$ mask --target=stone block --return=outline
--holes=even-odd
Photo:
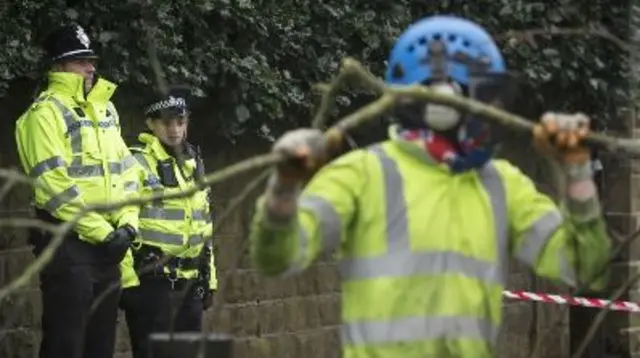
[[[558,326],[537,331],[537,338],[535,343],[537,346],[535,358],[565,358],[569,356],[569,333],[565,326]],[[534,344],[534,350],[536,347]]]
[[[330,295],[323,296],[317,300],[320,323],[323,326],[330,326],[338,324],[340,321],[340,294],[334,294]]]
[[[558,327],[565,328],[569,325],[569,306],[565,305],[552,304],[548,303],[535,303],[533,304],[535,311],[537,323],[537,328],[540,330],[545,330]]]
[[[0,254],[0,264],[2,267],[3,274],[2,275],[4,282],[0,282],[0,285],[4,285],[7,283],[23,274],[25,268],[34,261],[33,254],[29,248],[23,248],[19,249],[14,249],[5,251]],[[37,274],[30,279],[30,287],[38,287],[39,282]]]
[[[23,358],[31,358],[36,357],[39,349],[40,337],[38,333],[30,329],[14,329],[12,330],[8,330],[0,331],[0,357]]]
[[[502,331],[506,331],[512,335],[524,336],[528,336],[535,324],[534,313],[534,304],[530,302],[518,301],[520,302],[511,302],[503,306],[503,320]]]
[[[529,358],[530,340],[528,335],[516,334],[507,329],[503,328],[500,332],[498,340],[497,350],[499,358]]]
[[[260,276],[260,300],[267,300],[282,299],[288,297],[292,297],[297,295],[297,281],[300,277],[296,276],[283,278],[284,277],[272,277]]]
[[[115,352],[122,353],[131,351],[131,346],[130,342],[128,329],[126,324],[126,320],[123,318],[119,320],[116,330],[116,335]]]
[[[32,327],[39,327],[42,313],[41,295],[39,290],[30,289],[20,291],[16,294],[8,298],[0,307],[0,320],[1,324],[0,329],[6,329]]]
[[[305,299],[300,297],[294,297],[283,300],[284,306],[283,308],[285,325],[285,330],[289,332],[293,332],[307,328],[307,318],[305,312]]]
[[[234,358],[238,357],[244,357],[248,358],[253,357],[273,357],[272,351],[273,345],[268,339],[264,338],[258,338],[252,337],[244,342],[242,350],[236,352],[234,344]]]
[[[335,263],[325,263],[317,266],[317,276],[315,277],[317,290],[316,292],[321,293],[339,292],[341,285],[341,280],[337,266]]]
[[[132,358],[131,352],[123,352],[121,353],[116,353],[113,358]]]
[[[230,306],[229,328],[228,329],[231,334],[237,337],[256,336],[258,329],[258,309],[256,303],[245,303],[247,304]]]
[[[259,273],[254,270],[239,270],[238,273],[233,275],[232,279],[235,283],[234,287],[235,291],[233,295],[228,296],[229,300],[228,302],[234,303],[235,302],[242,302],[255,301],[259,300],[263,293],[263,286],[261,283],[261,278]]]
[[[279,300],[274,300],[261,303],[258,306],[258,326],[257,335],[262,336],[280,333],[284,331],[285,324],[284,321],[285,312],[284,314],[285,305],[283,301]]]

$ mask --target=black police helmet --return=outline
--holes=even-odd
[[[59,27],[54,30],[45,38],[43,46],[47,54],[48,58],[51,62],[58,62],[63,60],[84,59],[97,59],[98,57],[91,47],[91,41],[83,28],[77,24],[72,24]]]

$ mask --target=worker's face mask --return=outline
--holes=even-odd
[[[455,128],[460,123],[461,115],[459,111],[451,107],[443,105],[431,103],[427,103],[422,113],[422,119],[429,128],[438,131],[446,131]],[[457,84],[453,82],[442,82],[429,85],[430,90],[439,93],[450,95],[458,95],[462,93],[462,88]]]

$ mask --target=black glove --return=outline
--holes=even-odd
[[[115,261],[120,262],[124,257],[131,244],[136,236],[136,231],[131,225],[127,224],[111,232],[105,239],[103,244],[107,251],[107,255]]]
[[[203,298],[203,310],[206,310],[212,306],[214,301],[214,296],[215,290],[208,290],[205,294]]]

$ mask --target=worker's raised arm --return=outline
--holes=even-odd
[[[512,240],[511,245],[513,254],[521,261],[532,267],[538,275],[554,279],[559,279],[572,286],[586,285],[591,289],[598,290],[605,286],[608,271],[607,267],[611,252],[611,242],[606,232],[606,228],[592,175],[588,150],[574,149],[564,153],[561,158],[557,158],[559,166],[566,176],[566,208],[561,211],[549,197],[537,191],[531,180],[510,164],[503,161],[501,167],[504,178]],[[579,127],[571,121],[578,121],[581,117],[566,116],[566,124],[570,130]],[[546,117],[549,123],[557,128],[556,117]]]
[[[282,169],[274,173],[268,182],[266,193],[258,200],[251,230],[251,244],[250,251],[253,263],[266,274],[271,275],[300,272],[308,267],[318,256],[321,252],[334,250],[346,239],[348,227],[357,210],[357,198],[366,178],[363,168],[366,158],[366,152],[356,151],[339,158],[322,168],[311,180],[303,190],[299,181],[287,176]],[[319,132],[300,130],[288,133],[281,139],[281,143],[292,148],[302,148],[306,145],[308,149],[303,149],[304,155],[314,156],[313,152],[319,153],[323,148],[314,146],[313,141],[320,138]],[[305,141],[312,142],[308,146]]]

